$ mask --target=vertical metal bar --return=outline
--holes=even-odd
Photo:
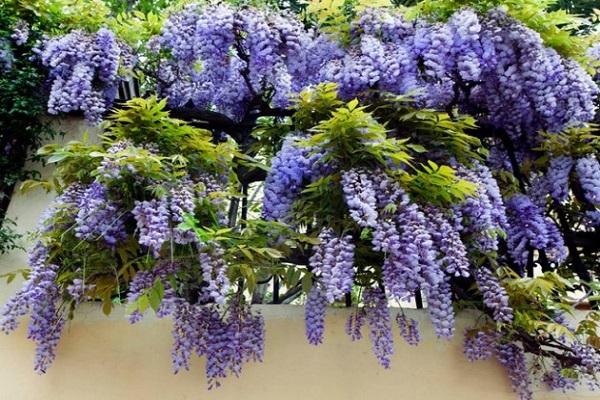
[[[121,82],[118,87],[118,99],[121,101],[125,101],[127,100],[125,96],[124,87],[126,84],[126,82]]]
[[[241,205],[241,217],[242,221],[243,221],[247,220],[248,216],[248,186],[250,186],[246,183],[242,183],[242,193],[243,195]]]
[[[127,101],[132,99],[132,96],[130,88],[130,81],[126,81],[124,82],[125,92],[125,96],[126,96],[124,100],[126,100]]]
[[[533,249],[530,248],[528,251],[527,264],[526,269],[527,275],[529,278],[533,278],[534,274],[534,254]]]
[[[140,96],[140,92],[139,83],[136,77],[132,79],[133,85],[133,93],[135,97],[139,97]]]
[[[280,302],[280,286],[279,277],[276,275],[274,275],[273,280],[273,304],[279,304]]]
[[[423,309],[423,301],[421,291],[420,289],[415,292],[415,296],[416,308],[419,309]]]

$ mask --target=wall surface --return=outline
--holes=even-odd
[[[394,399],[427,400],[516,400],[502,367],[492,360],[469,364],[462,352],[460,334],[471,320],[467,315],[459,316],[457,324],[457,338],[450,342],[443,342],[434,337],[425,311],[408,310],[409,315],[421,321],[423,342],[419,347],[408,347],[395,332],[396,352],[389,371],[380,367],[371,353],[367,334],[360,342],[353,342],[344,334],[344,322],[348,312],[344,309],[331,309],[328,314],[324,344],[318,347],[310,346],[304,338],[303,311],[300,306],[260,306],[266,321],[266,349],[264,362],[246,364],[241,376],[227,378],[220,389],[207,391],[202,359],[195,358],[190,371],[172,375],[170,359],[171,320],[158,320],[150,314],[139,324],[131,325],[126,321],[123,308],[117,308],[110,317],[105,317],[95,304],[81,306],[74,320],[66,328],[59,346],[57,359],[46,375],[38,376],[33,371],[34,346],[26,337],[26,320],[16,332],[8,336],[0,335],[0,400],[175,400],[198,399],[231,400],[235,399],[260,400],[284,399],[289,400],[390,400]],[[38,190],[25,195],[15,194],[8,211],[8,217],[18,221],[19,230],[26,232],[34,229],[40,214],[53,197]],[[566,395],[535,388],[535,400],[568,399],[579,400],[600,399],[600,394],[584,392]],[[0,257],[0,274],[26,266],[26,253],[19,251]],[[65,121],[62,128],[70,132],[64,140],[79,139],[85,128],[76,121]],[[0,282],[0,304],[4,302],[21,284],[18,280],[7,286]],[[52,169],[44,168],[46,177]]]

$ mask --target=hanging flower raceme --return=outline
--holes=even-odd
[[[362,227],[369,227],[374,228],[377,224],[377,212],[376,195],[373,183],[369,178],[366,171],[349,170],[342,174],[342,186],[346,203],[349,209],[351,217]]]
[[[512,257],[517,264],[522,267],[526,266],[531,249],[545,250],[551,260],[558,262],[562,261],[566,258],[567,252],[563,239],[555,223],[548,217],[544,216],[541,210],[525,195],[515,195],[508,200],[507,204],[508,218],[508,238],[507,243]]]
[[[126,236],[123,221],[123,211],[119,209],[116,203],[108,199],[106,188],[98,182],[93,182],[83,193],[79,202],[79,211],[75,220],[76,225],[75,229],[77,238],[88,240],[96,240],[101,239],[110,246],[114,247],[118,241],[122,241]]]
[[[408,344],[414,346],[418,345],[421,339],[419,331],[419,325],[417,320],[413,319],[406,318],[406,316],[400,313],[396,317],[396,322],[400,329],[400,334]]]
[[[599,205],[600,203],[600,164],[596,158],[592,156],[588,156],[577,160],[575,167],[576,173],[583,191],[586,200],[592,204]]]
[[[390,368],[391,364],[391,357],[394,351],[392,328],[386,297],[382,290],[374,288],[367,288],[363,296],[363,301],[365,305],[365,313],[370,332],[369,336],[371,341],[373,352],[381,365],[385,368]]]
[[[136,221],[139,232],[139,243],[149,248],[155,256],[158,256],[163,245],[170,238],[169,215],[167,198],[159,200],[155,199],[142,201],[136,201],[135,207],[132,211]]]
[[[286,220],[294,202],[297,198],[303,186],[307,183],[318,177],[321,169],[318,161],[321,154],[315,154],[312,149],[304,147],[298,141],[302,139],[293,135],[286,138],[279,153],[273,159],[271,165],[271,169],[265,181],[265,190],[263,204],[263,217],[268,220]]]
[[[327,299],[324,291],[318,284],[314,284],[308,294],[305,306],[305,326],[306,336],[309,343],[315,345],[321,344],[323,341],[325,317],[327,303]]]
[[[453,212],[461,233],[472,237],[473,246],[480,251],[484,252],[495,251],[498,246],[498,232],[506,228],[506,217],[504,204],[496,181],[487,167],[476,162],[471,169],[459,164],[457,169],[459,176],[477,185],[476,194],[467,198],[464,202],[453,207]]]
[[[548,190],[553,199],[559,202],[565,201],[569,193],[569,176],[574,165],[574,162],[572,158],[567,156],[559,156],[551,160],[546,177],[546,183],[548,187]]]
[[[354,245],[352,242],[352,237],[348,235],[340,238],[336,236],[332,229],[323,229],[319,235],[320,244],[314,247],[314,252],[309,261],[313,273],[318,277],[324,288],[327,301],[331,303],[342,298],[344,294],[350,293],[354,279]]]
[[[226,296],[230,286],[229,280],[227,276],[227,266],[223,258],[224,252],[220,245],[214,244],[215,245],[200,246],[199,250],[200,264],[202,271],[203,282],[207,285],[202,291],[202,295],[218,304],[224,304]]]
[[[48,108],[49,114],[67,113],[77,111],[81,111],[89,122],[97,123],[101,121],[102,116],[110,107],[115,98],[117,91],[117,87],[122,78],[119,74],[119,67],[132,68],[130,50],[123,44],[119,42],[113,33],[105,28],[101,28],[96,34],[89,34],[82,31],[74,31],[62,36],[49,39],[45,42],[40,54],[40,58],[43,65],[48,68],[51,87]]]
[[[492,271],[485,267],[482,267],[477,270],[475,274],[476,281],[483,296],[483,301],[484,305],[493,311],[493,316],[496,321],[502,323],[510,323],[513,319],[513,311],[509,305],[509,299],[506,292]]]

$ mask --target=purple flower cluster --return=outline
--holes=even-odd
[[[370,332],[369,336],[372,344],[372,350],[381,365],[385,368],[390,368],[391,358],[394,352],[394,348],[391,321],[386,297],[383,291],[378,288],[369,288],[364,291],[363,298],[364,306],[366,317]]]
[[[318,70],[321,58],[329,56],[326,51],[313,51],[314,56],[308,57],[309,49],[319,43],[326,45],[326,41],[313,41],[313,33],[305,29],[300,21],[292,14],[271,12],[250,7],[233,9],[230,5],[219,4],[203,7],[193,4],[168,18],[158,39],[152,41],[152,45],[168,51],[170,56],[161,66],[159,91],[168,98],[173,107],[184,106],[190,102],[197,108],[213,107],[234,119],[242,118],[251,100],[256,97],[268,96],[274,107],[288,107],[290,94],[312,82],[307,79],[307,70],[311,69],[310,63],[317,66],[312,68]]]
[[[441,261],[445,268],[445,272],[451,275],[457,276],[468,277],[470,274],[466,248],[460,237],[459,233],[440,210],[434,207],[429,207],[425,210],[428,220],[428,229],[441,257]]]
[[[60,300],[60,293],[55,281],[57,274],[58,266],[50,264],[43,271],[39,271],[39,280],[35,283],[35,287],[30,294],[31,319],[28,328],[28,339],[32,340],[36,345],[36,352],[34,362],[34,370],[39,373],[45,373],[54,360],[56,356],[55,350],[58,344],[65,322],[62,312],[57,308],[57,304]]]
[[[353,169],[342,173],[342,180],[341,182],[345,201],[351,216],[361,227],[375,227],[377,223],[377,202],[375,190],[367,172]]]
[[[396,322],[399,327],[401,335],[408,344],[414,346],[418,345],[421,339],[419,331],[418,321],[413,319],[409,319],[402,313],[398,313],[396,317]]]
[[[34,363],[34,370],[39,373],[45,373],[56,356],[55,349],[58,344],[65,321],[61,311],[57,306],[61,298],[58,286],[55,282],[59,267],[56,265],[47,263],[48,249],[39,241],[31,251],[29,257],[29,264],[32,272],[20,290],[8,300],[0,314],[0,329],[7,334],[15,330],[18,326],[18,318],[29,313],[31,317],[28,328],[28,338],[36,344],[36,353]]]
[[[507,292],[501,285],[494,273],[486,267],[480,267],[475,274],[475,278],[480,291],[483,296],[483,304],[492,311],[494,320],[501,323],[510,323],[513,319],[513,311],[509,304],[509,298]]]
[[[552,369],[544,373],[541,379],[551,390],[561,390],[564,392],[576,389],[576,380],[571,378],[566,377],[561,374],[561,368],[559,363],[555,363]]]
[[[99,176],[107,180],[120,179],[123,172],[123,166],[119,165],[120,158],[118,154],[131,147],[134,147],[133,143],[127,140],[122,140],[112,144],[106,151],[108,156],[105,156],[101,162],[97,170]],[[125,167],[130,173],[135,174],[135,167],[129,164]]]
[[[427,299],[427,306],[433,326],[438,337],[448,339],[452,338],[455,330],[454,321],[454,312],[452,300],[452,291],[448,278],[446,278],[441,283],[436,286],[428,287],[425,291]]]
[[[169,202],[172,222],[176,225],[182,222],[185,214],[193,214],[195,207],[195,195],[192,182],[188,180],[183,180],[178,186],[171,189],[170,191]],[[173,229],[173,239],[175,243],[182,244],[193,243],[196,239],[195,234],[191,231],[185,231],[175,226]]]
[[[203,288],[203,296],[213,301],[218,304],[224,304],[226,296],[230,287],[230,283],[227,274],[227,265],[224,259],[224,251],[217,243],[210,246],[199,246],[199,256],[202,273],[203,281],[207,286]]]
[[[249,361],[262,361],[264,346],[264,321],[260,315],[254,316],[246,309],[235,307],[230,312],[227,319],[222,319],[218,312],[214,311],[210,315],[206,332],[206,373],[209,385],[209,389],[220,386],[220,379],[226,377],[230,372],[237,376],[241,373],[242,364]]]
[[[30,28],[27,22],[23,20],[19,20],[13,28],[13,31],[11,35],[11,39],[15,42],[16,45],[20,46],[26,43],[29,37],[30,33]]]
[[[385,286],[393,298],[401,299],[410,298],[419,287],[436,286],[443,280],[443,273],[437,260],[437,256],[431,236],[427,228],[427,220],[416,204],[404,204],[399,207],[394,218],[385,217],[381,218],[374,230],[372,242],[374,250],[382,252],[386,255],[383,266],[383,278]],[[403,196],[402,204],[407,200]]]
[[[490,113],[490,120],[494,125],[505,128],[514,138],[544,129],[551,131],[558,131],[568,126],[592,119],[594,114],[593,99],[598,91],[589,75],[574,61],[561,58],[554,50],[545,47],[539,34],[511,18],[503,11],[497,9],[491,11],[483,23],[484,42],[490,47],[490,63],[483,80],[481,91],[474,96],[484,100]]]
[[[165,293],[160,306],[156,313],[160,317],[170,314],[172,310],[171,308],[173,299],[173,289],[169,280],[169,276],[175,273],[180,266],[176,263],[163,261],[156,264],[151,270],[143,271],[138,271],[129,284],[129,291],[127,297],[127,303],[132,304],[135,302],[149,289],[159,280],[165,289]],[[130,313],[128,318],[130,323],[137,323],[143,318],[143,314],[137,309]]]
[[[234,304],[230,306],[227,316],[222,316],[217,309],[210,306],[204,306],[192,305],[179,298],[172,314],[174,322],[172,334],[173,338],[172,359],[175,373],[179,372],[182,368],[189,369],[189,359],[194,353],[200,356],[206,356],[206,375],[209,389],[220,387],[220,380],[226,377],[231,373],[237,376],[241,373],[243,363],[251,361],[262,361],[264,350],[264,321],[262,316],[252,314],[249,309]]]
[[[70,224],[72,224],[72,219],[76,216],[79,211],[78,207],[82,197],[85,192],[87,187],[78,183],[74,183],[67,187],[62,194],[55,198],[49,207],[41,214],[37,229],[42,232],[48,232],[56,227],[54,224],[53,217],[57,217],[59,213],[67,216]]]
[[[172,309],[172,314],[173,324],[172,333],[173,343],[171,352],[172,364],[174,373],[178,373],[182,369],[189,370],[189,360],[194,353],[201,354],[206,354],[206,343],[205,332],[212,314],[210,308],[193,305],[182,299],[177,299]]]
[[[573,350],[574,356],[580,359],[580,368],[582,372],[588,375],[594,375],[600,373],[600,352],[594,347],[588,344],[581,343],[576,341],[573,345]]]
[[[15,330],[19,326],[18,318],[25,315],[29,312],[31,306],[32,300],[36,293],[36,288],[39,282],[46,282],[42,285],[49,285],[48,277],[54,276],[52,271],[48,273],[46,264],[48,255],[48,248],[38,241],[29,253],[28,264],[32,271],[28,279],[17,293],[10,298],[3,308],[1,314],[0,326],[2,331],[7,334]]]
[[[560,263],[567,257],[567,251],[564,245],[563,239],[555,223],[548,217],[544,216],[542,210],[538,207],[525,195],[520,194],[512,197],[507,201],[508,227],[508,238],[507,243],[511,256],[520,267],[526,266],[529,252],[533,249],[545,250],[551,260]]]
[[[320,345],[323,341],[324,330],[326,307],[327,309],[327,299],[324,290],[315,282],[308,294],[305,305],[305,331],[308,342],[313,345]]]
[[[139,235],[138,242],[143,245],[149,247],[155,256],[159,255],[162,245],[171,237],[171,233],[169,224],[170,218],[168,203],[166,197],[159,200],[155,199],[144,201],[136,201],[132,213],[135,218]]]
[[[465,334],[464,345],[464,354],[471,363],[477,360],[485,360],[491,357],[494,353],[499,334],[495,332],[485,331],[478,331],[474,334],[466,330]]]
[[[46,41],[40,54],[43,65],[49,69],[49,79],[51,83],[51,91],[47,109],[50,114],[66,113],[76,111],[82,111],[87,120],[94,123],[98,123],[104,113],[111,105],[116,95],[117,87],[121,79],[118,74],[119,65],[121,61],[130,59],[124,46],[118,42],[113,33],[105,28],[101,28],[96,34],[88,34],[81,31],[73,31],[65,35],[50,39]]]
[[[324,228],[319,235],[320,244],[313,246],[314,254],[310,257],[309,264],[312,269],[313,274],[317,276],[323,287],[327,301],[331,303],[342,298],[344,294],[351,292],[354,279],[354,246],[351,236],[337,237],[331,228]]]
[[[0,72],[6,72],[13,68],[12,67],[14,62],[14,56],[10,44],[7,40],[0,38]]]
[[[494,354],[500,363],[506,370],[514,391],[519,395],[520,400],[531,400],[533,395],[530,388],[531,380],[529,376],[525,355],[523,350],[514,343],[507,343],[505,344],[499,344],[496,346]]]
[[[382,172],[376,172],[371,180],[375,191],[378,216],[377,223],[373,231],[372,244],[375,251],[383,252],[385,256],[382,268],[383,282],[391,298],[404,299],[412,297],[417,290],[422,289],[426,292],[431,319],[439,336],[449,338],[454,334],[454,315],[451,288],[442,268],[445,263],[449,272],[456,275],[469,276],[469,266],[464,247],[457,233],[439,211],[432,210],[430,217],[426,217],[416,204],[410,203],[407,195],[401,188]],[[395,212],[389,212],[388,207],[392,203],[395,207]],[[439,235],[444,230],[448,234],[445,238]]]
[[[470,331],[465,332],[464,352],[469,361],[484,360],[489,358],[493,355],[505,369],[511,382],[513,390],[519,395],[520,400],[531,400],[533,395],[530,387],[531,381],[524,351],[514,343],[498,343],[501,336],[500,332],[484,331],[478,331],[474,334]]]
[[[406,22],[393,10],[366,10],[359,15],[353,30],[355,44],[348,47],[344,53],[325,61],[319,75],[319,79],[338,83],[340,94],[346,98],[356,97],[359,93],[373,88],[399,94],[420,89],[422,94],[419,98],[425,105],[442,108],[454,101],[454,87],[470,87],[469,91],[459,92],[458,100],[467,107],[476,104],[489,111],[489,122],[508,131],[513,138],[523,137],[534,145],[538,137],[530,133],[542,130],[558,131],[566,127],[591,120],[594,115],[594,98],[599,90],[583,68],[574,61],[562,58],[552,49],[546,48],[538,33],[526,27],[499,9],[494,9],[481,18],[468,8],[458,11],[445,23],[433,23],[422,20],[412,24]]]
[[[456,223],[462,234],[472,236],[476,249],[485,252],[497,250],[498,244],[497,233],[506,228],[506,214],[504,205],[497,182],[492,176],[490,170],[481,163],[475,162],[472,168],[467,168],[462,165],[457,165],[457,174],[460,178],[465,179],[477,185],[476,192],[473,196],[467,197],[465,201],[453,207]]]
[[[569,177],[574,165],[574,162],[572,158],[567,156],[560,156],[552,159],[548,168],[548,171],[545,178],[547,187],[548,185],[548,191],[552,197],[554,199],[559,202],[565,201],[569,193]]]
[[[600,205],[600,164],[594,156],[588,156],[577,160],[575,167],[576,173],[583,191],[585,197],[591,204]]]
[[[86,296],[86,292],[94,290],[97,286],[94,284],[87,284],[81,279],[77,278],[72,280],[71,284],[67,286],[67,291],[76,303],[80,303],[85,300],[90,298]]]
[[[354,341],[362,339],[362,328],[365,322],[365,310],[361,308],[355,311],[349,315],[346,321],[345,327],[345,331],[348,336]]]
[[[79,210],[75,219],[76,226],[75,230],[77,238],[90,241],[102,238],[107,245],[114,247],[120,241],[124,240],[126,236],[122,214],[116,203],[109,199],[106,188],[98,182],[93,182],[83,193],[78,204]]]
[[[301,146],[296,142],[301,139],[294,136],[289,136],[285,140],[281,149],[271,161],[271,169],[268,174],[265,183],[263,206],[263,217],[268,220],[276,220],[285,221],[292,207],[293,203],[297,198],[305,184],[318,176],[319,169],[318,154],[312,154],[310,149]]]
[[[399,241],[384,263],[384,282],[389,289],[392,297],[404,298],[413,293],[419,288],[436,288],[444,279],[444,275],[437,260],[437,256],[433,241],[427,227],[427,219],[416,204],[409,204],[399,209],[396,220],[396,225],[400,231]]]

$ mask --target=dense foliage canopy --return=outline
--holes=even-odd
[[[353,306],[345,329],[352,340],[359,340],[366,322],[374,354],[383,367],[391,368],[394,323],[409,345],[420,343],[419,325],[401,310],[392,315],[387,306],[426,302],[433,329],[441,339],[453,338],[455,312],[474,309],[482,316],[465,334],[465,354],[471,361],[494,357],[504,366],[520,399],[532,399],[530,383],[535,375],[554,389],[573,389],[581,382],[595,388],[600,367],[599,313],[593,309],[577,322],[572,317],[576,304],[596,307],[599,289],[600,169],[596,128],[600,46],[593,23],[553,8],[551,1],[483,1],[426,0],[410,7],[335,1],[310,2],[306,8],[223,3],[175,4],[155,14],[168,3],[139,2],[137,11],[116,0],[108,5],[125,13],[115,17],[103,2],[95,13],[57,11],[62,1],[7,4],[6,9],[14,14],[0,64],[11,75],[25,71],[17,59],[44,76],[48,114],[78,114],[102,128],[101,142],[78,141],[42,147],[39,154],[57,165],[54,182],[27,181],[23,188],[54,188],[59,195],[41,219],[23,286],[2,310],[0,326],[7,333],[17,328],[19,317],[30,313],[29,336],[36,344],[35,370],[44,373],[56,356],[55,349],[64,326],[82,301],[102,300],[104,313],[126,300],[132,324],[140,320],[148,309],[173,319],[173,371],[187,369],[191,355],[206,356],[208,386],[215,387],[229,374],[239,375],[244,362],[263,358],[264,322],[249,304],[305,298],[307,341],[322,344],[327,305]],[[144,96],[115,105],[119,85],[135,78]],[[264,291],[271,280],[287,289],[282,297]],[[13,48],[25,44],[29,50],[21,56]]]

